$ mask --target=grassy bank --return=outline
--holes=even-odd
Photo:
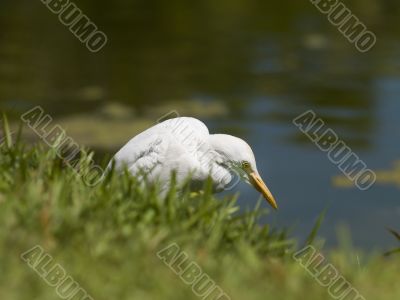
[[[192,285],[184,283],[183,279],[174,273],[158,256],[168,260],[167,253],[160,254],[160,250],[174,243],[188,255],[188,260],[179,267],[183,269],[193,261],[232,299],[330,299],[327,288],[321,287],[292,256],[297,244],[286,236],[285,232],[256,224],[261,213],[257,208],[253,212],[239,213],[234,198],[216,199],[206,186],[204,194],[194,196],[186,189],[181,194],[172,189],[166,199],[158,199],[157,189],[152,187],[144,189],[131,176],[110,174],[99,184],[94,187],[87,186],[70,167],[66,166],[54,150],[42,145],[29,147],[6,136],[0,148],[0,299],[42,299],[58,299],[55,286],[50,286],[46,283],[49,266],[29,267],[29,262],[37,261],[38,256],[28,254],[28,263],[21,260],[21,254],[38,245],[51,256],[51,265],[59,264],[94,299],[201,299],[192,292]],[[362,259],[360,265],[349,260],[346,251],[340,250],[326,254],[327,258],[366,299],[394,300],[400,298],[400,257],[395,255],[388,258],[379,256]],[[88,159],[82,159],[82,165],[88,164]],[[43,279],[36,272],[42,272]]]

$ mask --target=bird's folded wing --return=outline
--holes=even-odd
[[[201,171],[201,160],[205,158],[204,152],[209,148],[209,133],[207,127],[200,121],[193,118],[182,117],[165,121],[150,128],[131,139],[114,157],[115,164],[115,168],[119,170],[126,168],[134,175],[141,171],[153,177],[157,177],[161,172],[166,176],[175,170],[186,174],[193,170]]]
[[[124,146],[120,149],[114,157],[113,160],[115,164],[115,170],[121,170],[127,168],[133,175],[141,171],[148,173],[154,168],[164,155],[168,147],[168,139],[165,138],[165,132],[161,131],[151,130],[151,128],[143,132],[133,138]]]

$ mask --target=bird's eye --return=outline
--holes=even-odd
[[[242,164],[242,168],[244,169],[248,169],[250,167],[250,163],[246,161],[243,161]]]

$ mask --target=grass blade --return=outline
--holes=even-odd
[[[6,145],[9,150],[12,146],[12,141],[11,132],[10,130],[8,121],[6,116],[3,112],[3,130],[5,138]]]
[[[399,233],[396,231],[390,228],[385,228],[396,238],[400,241],[400,233]]]
[[[327,209],[325,209],[319,216],[311,232],[306,241],[306,246],[313,244],[313,243],[325,217],[325,216]]]
[[[400,248],[396,248],[398,249],[391,250],[385,253],[384,252],[384,256],[390,256],[394,254],[399,253],[400,255]]]

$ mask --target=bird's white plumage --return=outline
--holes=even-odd
[[[185,181],[190,176],[193,183],[200,187],[207,178],[211,176],[215,189],[220,190],[231,181],[232,177],[231,172],[221,165],[221,157],[212,146],[208,129],[203,122],[193,118],[183,117],[165,121],[154,126],[139,134],[130,140],[114,157],[115,165],[116,170],[120,170],[126,167],[132,175],[139,175],[145,173],[148,181],[155,182],[159,182],[164,190],[169,187],[171,175],[174,170],[178,183]]]

